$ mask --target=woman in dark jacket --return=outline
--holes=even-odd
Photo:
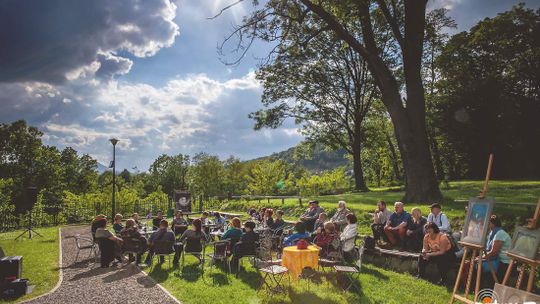
[[[411,211],[411,217],[409,222],[407,225],[407,229],[405,237],[405,245],[402,249],[411,251],[415,252],[419,252],[422,248],[423,241],[425,232],[424,231],[424,227],[427,223],[427,218],[423,217],[420,208],[413,208]]]

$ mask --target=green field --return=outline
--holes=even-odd
[[[14,240],[22,231],[16,231],[0,234],[0,245],[8,256],[13,256],[18,255],[23,256],[23,270],[22,277],[30,280],[31,285],[35,285],[33,292],[29,295],[23,297],[16,300],[19,301],[38,296],[51,290],[57,283],[59,279],[59,250],[58,227],[52,227],[48,228],[40,228],[35,230],[44,237],[35,236],[30,240],[25,236],[16,241]],[[4,303],[11,303],[9,301]]]

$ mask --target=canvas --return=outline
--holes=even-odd
[[[482,199],[478,198],[471,198],[469,201],[468,210],[462,235],[461,241],[470,244],[481,246],[485,246],[489,220],[493,210],[494,200],[487,198]]]
[[[525,258],[531,259],[535,259],[537,255],[539,249],[540,239],[540,229],[536,229],[532,230],[525,227],[516,227],[512,241],[512,247],[509,252]]]

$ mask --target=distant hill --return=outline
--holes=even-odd
[[[321,145],[317,145],[312,154],[307,156],[296,153],[296,146],[284,151],[275,153],[274,153],[269,156],[254,159],[254,161],[263,160],[270,160],[274,161],[279,159],[287,163],[293,164],[301,166],[310,171],[314,172],[318,172],[335,169],[342,166],[351,167],[351,162],[346,157],[347,153],[343,148],[335,151],[325,151]]]
[[[99,174],[101,174],[105,172],[110,169],[108,167],[98,162],[97,165],[97,169],[96,169]]]

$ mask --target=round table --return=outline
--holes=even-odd
[[[290,273],[293,278],[298,278],[302,271],[305,267],[309,267],[315,270],[318,268],[318,263],[319,249],[316,247],[311,245],[306,249],[297,249],[297,246],[291,246],[283,248],[282,261],[282,265],[288,268]]]

